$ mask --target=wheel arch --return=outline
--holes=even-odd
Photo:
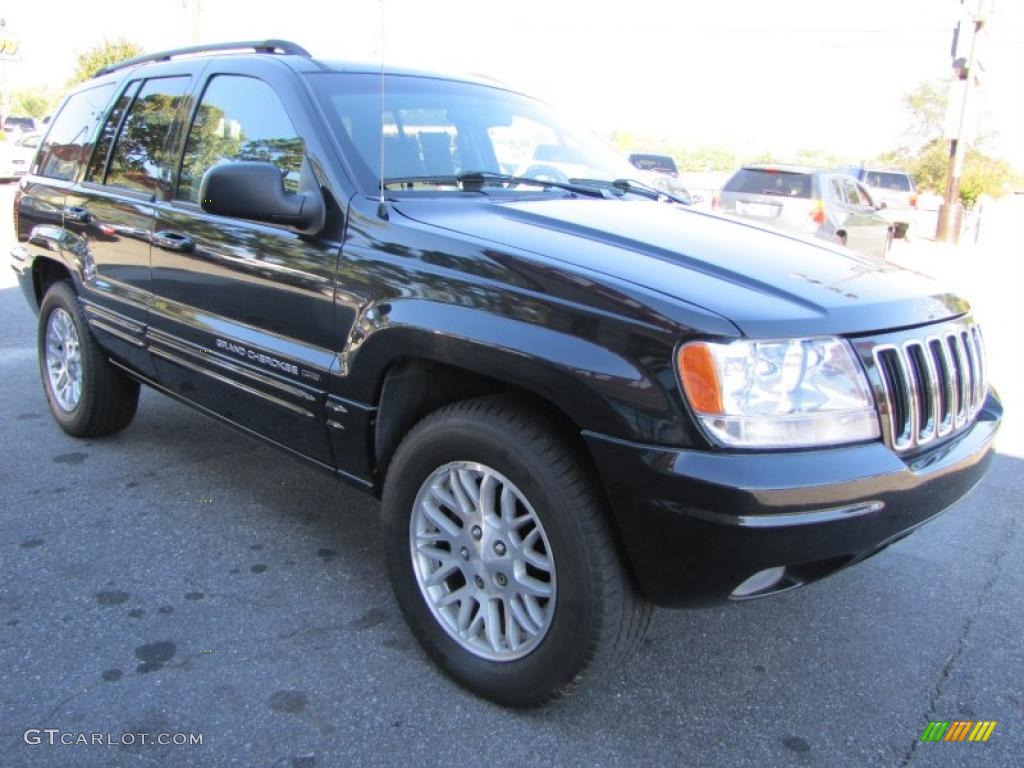
[[[32,264],[32,281],[36,303],[36,309],[40,308],[44,297],[50,286],[57,282],[66,280],[74,282],[71,271],[63,261],[45,256],[36,256]]]
[[[429,410],[458,399],[497,392],[516,392],[558,414],[560,423],[571,425],[576,437],[584,430],[642,442],[656,442],[681,424],[680,407],[666,389],[666,381],[675,379],[647,368],[643,360],[663,358],[667,366],[672,358],[671,344],[640,337],[618,322],[578,333],[581,324],[554,317],[544,324],[470,307],[408,299],[377,308],[371,323],[356,323],[348,353],[342,357],[350,373],[350,394],[377,407],[372,455],[380,475],[403,432]],[[619,352],[634,347],[646,354]]]

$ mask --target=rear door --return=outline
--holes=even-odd
[[[199,191],[203,173],[215,164],[246,160],[272,161],[281,172],[286,188],[297,190],[301,174],[312,173],[304,138],[314,134],[290,72],[275,65],[227,57],[211,62],[182,140],[180,168],[171,199],[157,206],[152,253],[154,305],[149,340],[161,383],[177,394],[321,464],[334,466],[325,420],[329,372],[334,364],[334,283],[341,243],[337,222],[320,237],[301,236],[286,227],[205,213],[200,206]]]
[[[116,84],[108,82],[78,92],[70,96],[55,116],[25,179],[21,183],[17,194],[15,223],[18,241],[31,256],[53,257],[55,252],[65,251],[69,261],[73,263],[75,246],[67,241],[64,230],[64,205],[68,189],[75,185],[87,160],[97,128],[114,94]]]
[[[100,132],[82,180],[68,189],[63,209],[64,223],[70,245],[81,263],[84,280],[82,297],[89,322],[106,347],[147,376],[155,375],[145,344],[145,327],[149,319],[150,281],[150,240],[153,226],[155,201],[165,194],[172,166],[167,153],[167,145],[176,116],[185,102],[191,79],[187,72],[168,75],[129,79],[121,88]]]
[[[878,214],[868,193],[856,180],[843,176],[842,182],[846,205],[847,217],[845,223],[847,238],[846,246],[860,252],[875,255],[879,255],[883,247],[888,231],[888,223]]]

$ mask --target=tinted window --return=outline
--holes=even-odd
[[[645,154],[635,154],[630,156],[631,163],[642,170],[661,170],[675,172],[677,171],[677,167],[673,158],[669,156]]]
[[[395,189],[429,188],[433,191],[458,191],[459,187],[435,176],[432,169],[458,173],[481,172],[524,174],[545,178],[581,178],[610,180],[635,176],[635,169],[620,155],[590,133],[561,119],[548,106],[510,91],[484,85],[433,78],[398,75],[385,75],[383,117],[381,106],[381,80],[379,75],[323,72],[307,76],[352,170],[366,191],[377,188],[383,143],[384,178]],[[550,195],[552,190],[523,186],[516,193]]]
[[[751,169],[741,169],[724,186],[723,191],[732,192],[806,198],[811,197],[811,174],[771,170]]]
[[[114,84],[106,84],[74,94],[67,100],[54,120],[39,153],[35,173],[52,178],[68,180],[75,178],[85,158],[97,124],[114,91]]]
[[[857,206],[861,206],[866,205],[863,199],[857,184],[852,180],[848,179],[843,180],[847,201],[850,205]]]
[[[187,140],[176,197],[180,200],[198,202],[200,184],[205,171],[217,163],[246,160],[259,160],[272,162],[281,170],[287,190],[296,192],[305,148],[303,142],[298,136],[277,95],[267,84],[254,78],[228,75],[214,77],[206,87]]]
[[[910,179],[906,174],[900,173],[872,171],[865,172],[863,180],[868,186],[885,189],[901,191],[911,191]]]
[[[139,81],[132,81],[126,88],[110,112],[98,138],[84,180],[99,183],[103,182],[109,152],[122,119],[138,88]]]
[[[861,200],[861,204],[867,206],[874,207],[874,203],[867,189],[859,183],[855,185]]]
[[[149,79],[142,87],[125,118],[115,145],[106,179],[106,184],[144,192],[155,192],[162,182],[169,181],[170,171],[164,152],[164,147],[176,113],[180,106],[188,81],[187,77]]]

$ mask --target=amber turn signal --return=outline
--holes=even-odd
[[[683,386],[689,402],[696,411],[707,414],[720,414],[724,412],[716,368],[711,351],[707,344],[697,342],[685,345],[678,352],[678,365]]]

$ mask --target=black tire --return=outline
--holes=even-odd
[[[140,385],[109,363],[108,358],[91,333],[72,286],[68,281],[59,281],[50,286],[43,299],[40,309],[37,336],[38,359],[43,386],[53,417],[65,432],[76,437],[98,437],[116,432],[128,426],[136,414]],[[78,336],[81,359],[82,380],[81,393],[76,405],[70,410],[64,410],[59,404],[51,385],[47,369],[46,331],[50,317],[59,307],[69,314]]]
[[[485,397],[443,406],[416,425],[402,441],[388,470],[383,497],[386,560],[396,598],[413,633],[432,659],[459,683],[474,692],[505,705],[521,707],[539,706],[569,693],[586,678],[613,667],[641,642],[654,610],[635,590],[609,526],[608,514],[594,477],[573,447],[539,413],[506,397]],[[529,501],[546,532],[557,571],[555,606],[546,635],[525,657],[509,661],[492,661],[474,654],[457,643],[435,618],[418,584],[410,548],[410,521],[419,488],[436,469],[454,461],[476,462],[492,468],[514,483]]]

